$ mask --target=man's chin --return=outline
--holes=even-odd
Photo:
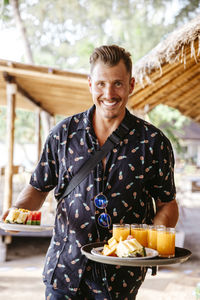
[[[106,113],[105,115],[104,113],[104,118],[110,120],[118,118],[120,116],[116,113]]]

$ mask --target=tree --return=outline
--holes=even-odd
[[[25,51],[25,61],[28,63],[33,64],[33,57],[32,53],[28,39],[26,32],[26,28],[23,23],[20,13],[19,8],[19,1],[17,0],[10,0],[10,3],[12,7],[15,21],[17,27],[20,33],[23,43]]]
[[[157,127],[161,129],[166,135],[172,143],[178,154],[182,153],[182,146],[180,142],[180,137],[183,132],[183,126],[187,125],[190,122],[189,119],[182,115],[179,111],[175,109],[161,104],[161,105],[156,106],[153,110],[148,113],[149,120]]]

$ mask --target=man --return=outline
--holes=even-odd
[[[123,120],[129,118],[132,123],[132,128],[120,143],[112,150],[68,196],[63,198],[57,209],[54,233],[46,258],[44,270],[44,281],[46,285],[46,299],[135,299],[137,293],[146,273],[146,268],[124,267],[96,263],[86,259],[81,253],[81,246],[92,242],[108,240],[113,235],[107,226],[102,227],[102,212],[108,214],[112,223],[143,223],[175,227],[178,217],[178,210],[175,198],[175,191],[173,171],[174,160],[170,143],[160,130],[140,119],[130,114],[126,108],[129,96],[134,88],[134,78],[131,77],[132,65],[130,54],[120,47],[113,45],[96,48],[90,57],[91,71],[88,81],[94,104],[89,110],[66,119],[55,126],[48,137],[39,163],[31,178],[30,183],[21,193],[15,206],[35,210],[41,207],[49,191],[55,187],[55,198],[61,198],[65,188],[73,177],[93,153],[100,149],[112,132],[117,129]],[[107,198],[106,209],[99,209],[95,206],[97,195],[103,195]],[[152,212],[152,197],[155,201],[157,210],[155,217]]]

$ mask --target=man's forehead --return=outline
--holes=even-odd
[[[128,73],[124,64],[125,63],[119,62],[117,65],[111,66],[102,62],[97,62],[99,63],[96,63],[92,71],[91,76],[94,79],[98,79],[102,78],[102,80],[107,77],[112,76],[112,79],[119,80],[124,80]]]

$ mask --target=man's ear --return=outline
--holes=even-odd
[[[91,76],[88,76],[88,84],[90,92],[91,94],[92,92],[92,83]]]
[[[131,94],[133,92],[135,84],[135,79],[133,76],[130,81],[130,85],[129,94]]]

